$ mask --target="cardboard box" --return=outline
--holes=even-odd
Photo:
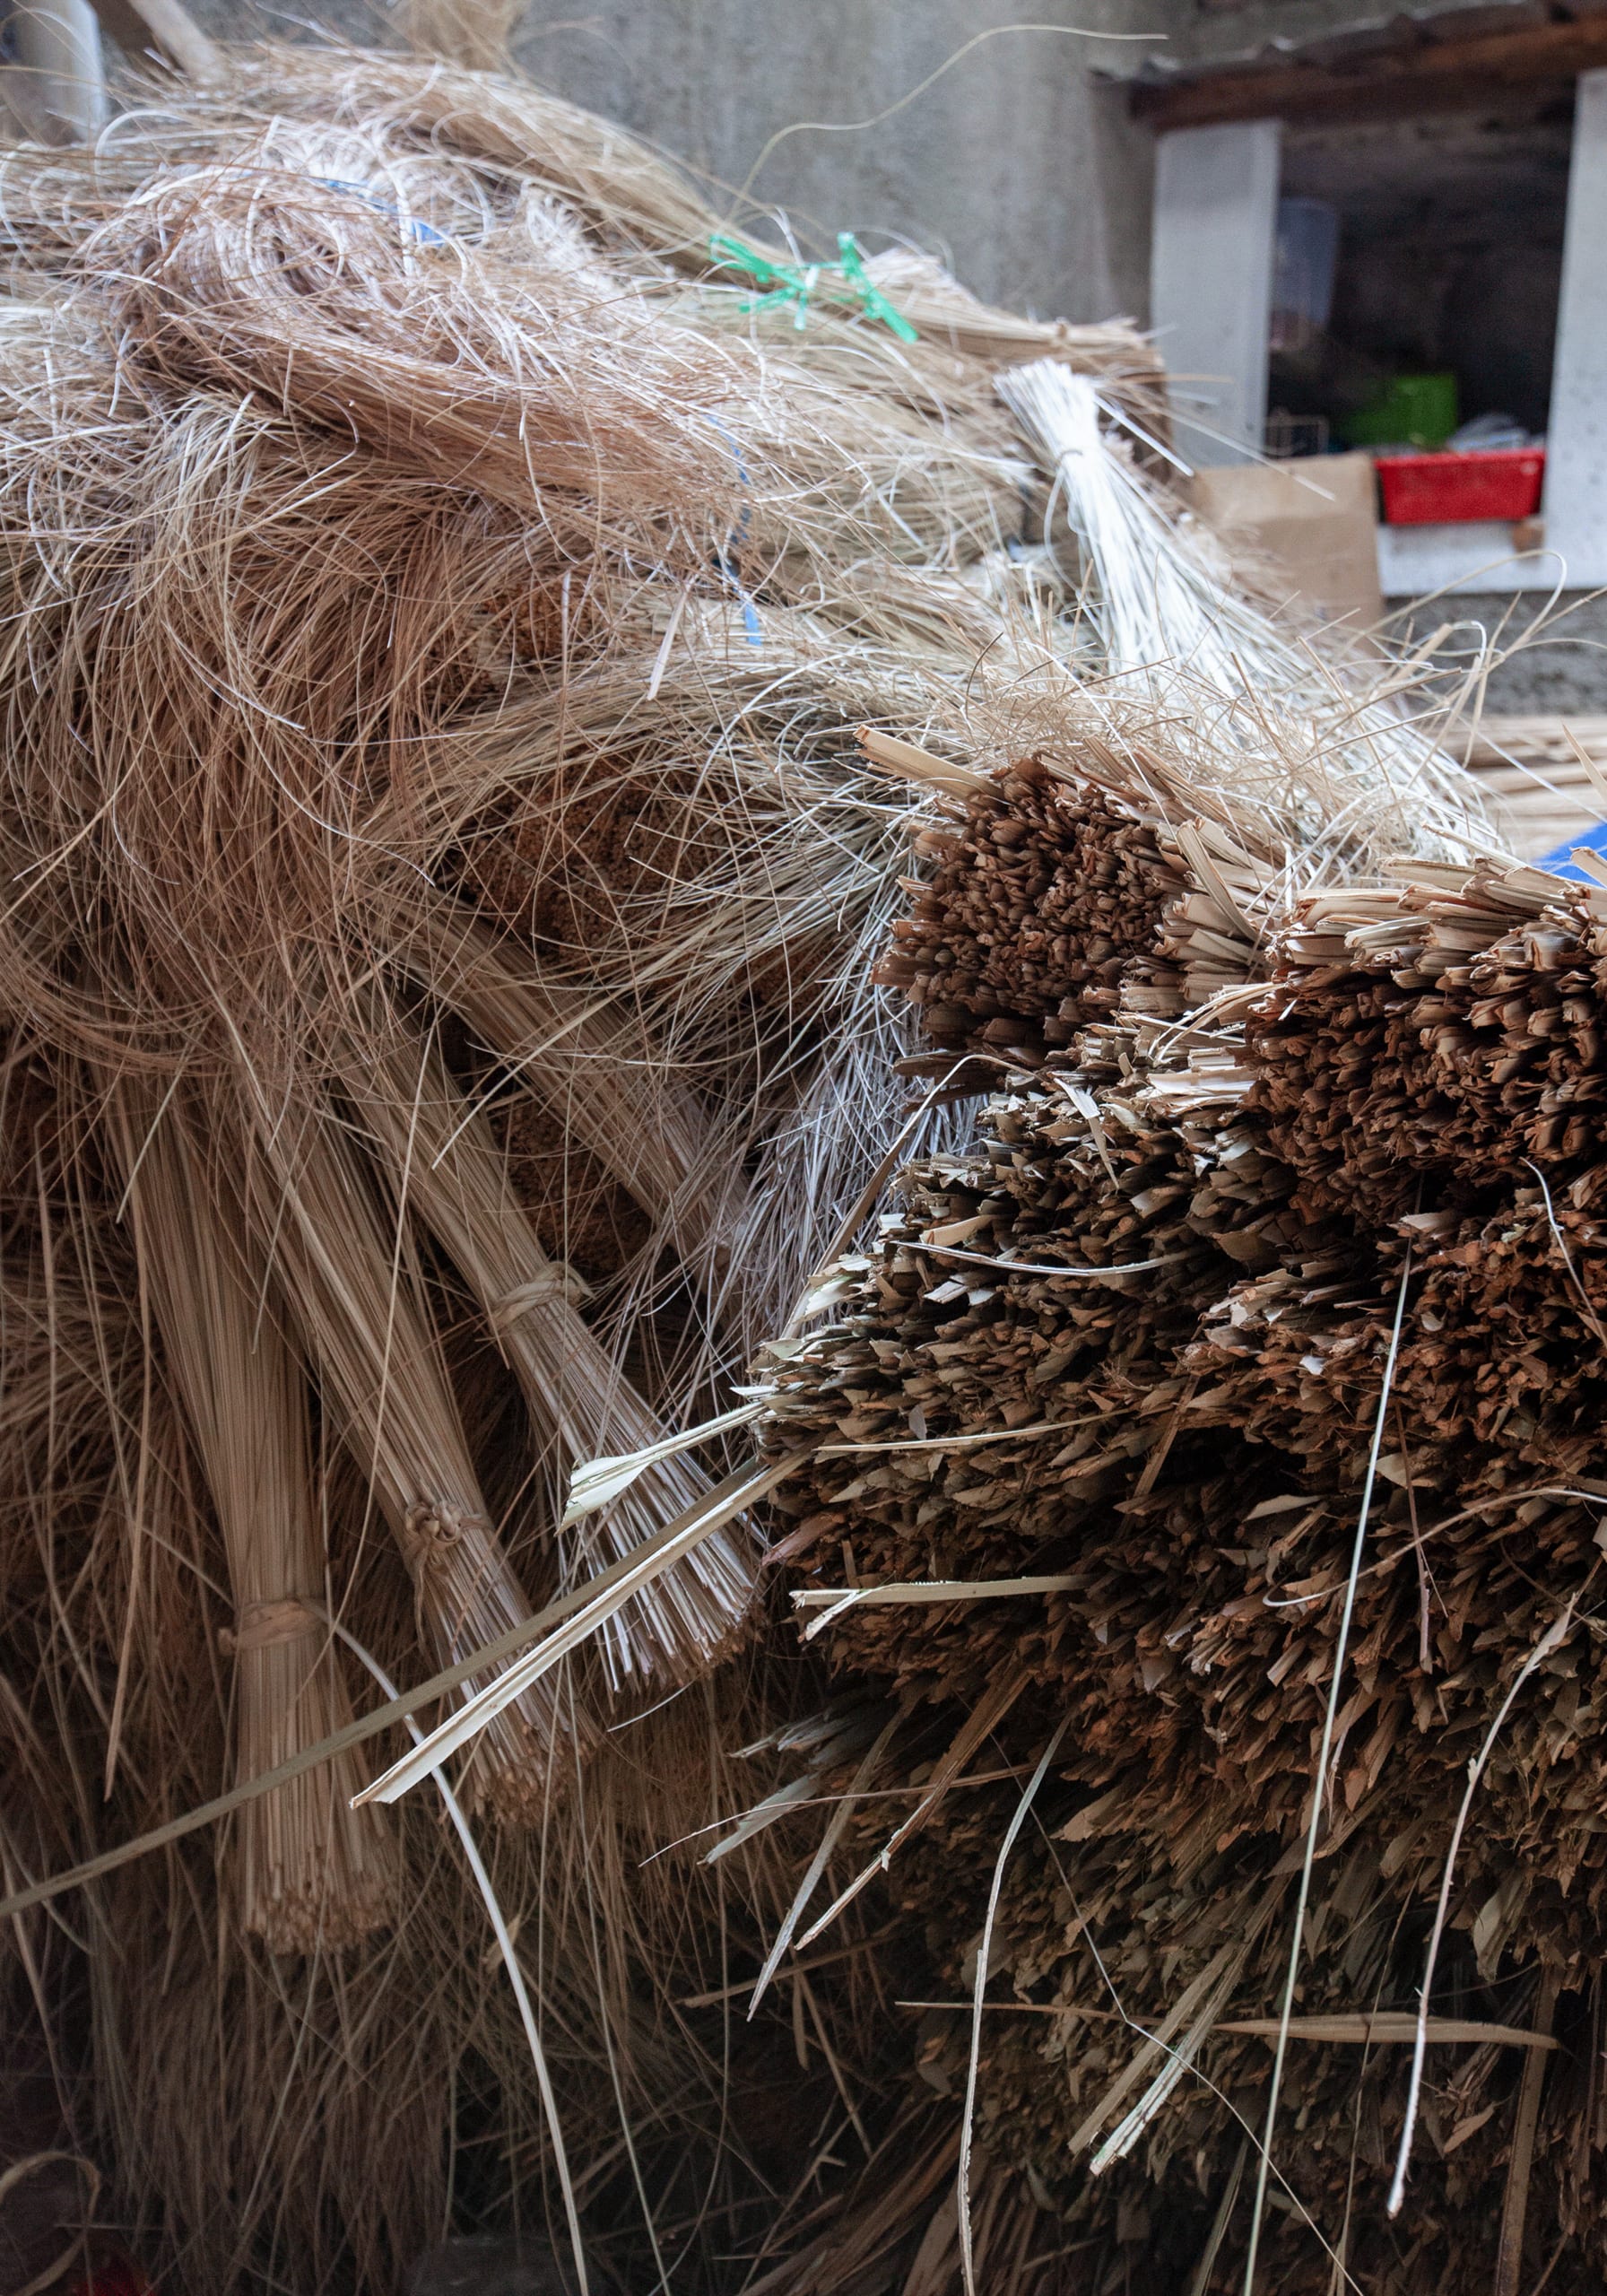
[[[1271,582],[1274,596],[1359,634],[1376,625],[1384,612],[1378,573],[1376,481],[1372,458],[1364,453],[1303,458],[1269,465],[1242,465],[1198,470],[1191,484],[1194,507],[1219,534],[1231,556],[1243,556],[1246,574]]]

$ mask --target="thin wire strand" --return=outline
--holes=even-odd
[[[1255,2296],[1255,2278],[1268,2186],[1268,2174],[1305,1931],[1305,1919],[1328,1783],[1328,1768],[1339,1706],[1341,1686],[1378,1461],[1382,1448],[1412,1271],[1412,1247],[1407,1245],[1360,1501],[1344,1603],[1335,1645],[1333,1669],[1317,1760],[1314,1770],[1310,1808],[1267,2105],[1259,2152],[1255,2196],[1243,2283],[1244,2296]]]

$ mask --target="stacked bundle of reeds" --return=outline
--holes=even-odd
[[[876,975],[919,1007],[924,1034],[946,1051],[969,1047],[1040,1058],[1050,1045],[1068,1047],[1089,1023],[1114,1016],[1137,960],[1149,969],[1162,917],[1184,889],[1184,875],[1164,848],[1159,823],[1118,798],[1087,787],[1078,800],[1038,761],[1029,758],[970,801],[962,828],[924,831],[916,850],[937,865],[916,899],[912,916],[895,921],[893,945]]]
[[[810,1303],[828,1319],[772,1350],[769,1447],[797,1463],[775,1498],[801,1622],[853,1692],[887,1701],[874,1759],[838,1772],[844,1814],[798,1892],[798,1943],[868,1896],[928,1964],[911,1982],[914,2066],[961,2126],[959,2182],[901,2200],[902,2265],[1015,2173],[1042,2210],[1033,2253],[1075,2255],[1065,2285],[1186,2291],[1594,2288],[1607,2261],[1599,2202],[1607,1880],[1600,1830],[1607,1726],[1590,1692],[1607,1499],[1607,1236],[1594,1124],[1607,893],[1491,863],[1401,862],[1388,881],[1290,891],[1299,862],[1265,812],[1233,838],[1152,765],[1146,792],[1114,791],[1102,757],[1081,777],[1064,756],[1002,773],[920,839],[935,865],[885,968],[915,995],[950,1073],[960,1048],[1015,1064],[972,1146],[916,1161],[875,1238],[822,1274]],[[889,2183],[867,2171],[861,2205],[800,2255],[786,2290],[828,2289],[866,2221],[888,2230]],[[866,1796],[908,1794],[896,1825]]]

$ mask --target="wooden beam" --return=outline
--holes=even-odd
[[[1421,111],[1475,108],[1526,83],[1568,81],[1585,71],[1607,65],[1607,13],[1574,22],[1539,23],[1465,37],[1419,38],[1411,43],[1318,62],[1293,59],[1265,67],[1236,67],[1172,83],[1136,83],[1130,98],[1133,113],[1160,131],[1267,117],[1302,122],[1357,119]]]

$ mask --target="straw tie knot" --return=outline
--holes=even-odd
[[[418,1502],[408,1510],[404,1526],[404,1557],[409,1570],[419,1576],[440,1565],[448,1551],[461,1544],[470,1530],[486,1528],[484,1517],[450,1501],[439,1499]]]
[[[239,1655],[295,1640],[319,1631],[324,1622],[317,1610],[298,1595],[244,1603],[237,1612],[234,1627],[219,1630],[218,1648],[225,1656]]]
[[[591,1295],[589,1284],[565,1261],[552,1261],[537,1276],[507,1292],[490,1308],[490,1321],[493,1333],[499,1337],[533,1309],[556,1300],[573,1307],[583,1304]]]

